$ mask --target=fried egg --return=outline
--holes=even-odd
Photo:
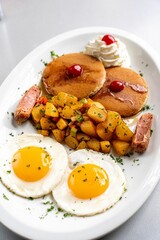
[[[45,195],[51,192],[54,188],[61,180],[68,165],[68,157],[65,148],[59,143],[57,143],[54,139],[37,134],[23,134],[23,135],[15,137],[10,141],[3,146],[0,150],[0,177],[3,184],[9,189],[16,194],[23,197],[28,197],[37,198]]]
[[[68,212],[69,213],[79,216],[88,216],[103,212],[108,209],[112,207],[121,197],[126,188],[126,181],[123,172],[117,163],[108,156],[101,153],[95,152],[91,150],[77,150],[69,155],[69,162],[70,166],[67,170],[60,183],[56,186],[52,192],[53,196],[59,207]]]

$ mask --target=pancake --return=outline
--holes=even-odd
[[[103,65],[100,61],[93,57],[82,53],[72,53],[70,54],[66,54],[62,56],[59,57],[48,64],[44,70],[42,78],[43,83],[46,90],[49,94],[55,95],[62,91],[73,95],[79,98],[87,97],[92,95],[99,91],[105,81],[105,78],[106,74],[105,69]],[[81,75],[77,77],[70,77],[67,75],[67,71],[70,66],[74,65],[78,64],[82,67],[83,71]]]
[[[110,68],[106,69],[106,80],[103,86],[99,92],[92,97],[93,100],[102,103],[107,110],[110,110],[118,112],[121,116],[126,117],[134,115],[140,111],[146,102],[148,94],[148,92],[147,85],[145,81],[139,74],[128,68],[116,67],[114,68]],[[110,84],[114,81],[119,81],[123,82],[124,86],[124,90],[117,92],[111,92],[109,88]]]

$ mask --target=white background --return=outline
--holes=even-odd
[[[9,73],[23,57],[40,44],[45,41],[59,34],[76,28],[94,26],[98,26],[113,27],[128,31],[137,35],[146,41],[160,54],[160,0],[65,0],[2,0],[1,2],[4,14],[1,22],[0,20],[0,84],[3,82]],[[160,185],[159,183],[146,202],[136,214],[124,224],[113,232],[100,239],[107,240],[139,240],[143,239],[148,240],[160,240]],[[0,225],[0,240],[21,240],[22,238],[7,230],[4,226]]]

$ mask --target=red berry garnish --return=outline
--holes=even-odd
[[[115,39],[112,35],[106,34],[108,35],[103,36],[102,41],[103,41],[107,44],[105,45],[109,45],[117,41]]]
[[[67,71],[67,75],[70,77],[77,77],[81,75],[83,71],[82,67],[80,65],[76,64],[71,66],[70,66]]]
[[[118,92],[123,90],[124,89],[124,85],[123,82],[119,81],[113,81],[110,85],[109,87],[110,91],[114,92]]]

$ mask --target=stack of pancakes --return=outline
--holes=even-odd
[[[107,110],[112,110],[118,112],[121,116],[126,117],[133,115],[139,112],[142,108],[146,102],[148,94],[147,87],[145,80],[138,74],[132,70],[128,68],[118,67],[104,68],[103,64],[99,60],[95,58],[82,53],[73,53],[67,54],[57,58],[47,65],[43,73],[42,81],[46,90],[49,94],[55,95],[62,91],[76,96],[80,99],[86,97],[91,97],[95,101],[102,103]],[[83,70],[81,76],[69,78],[67,74],[67,69],[74,64],[77,64],[81,66]],[[114,81],[119,81],[123,82],[125,86],[122,91],[118,92],[111,93],[109,89],[109,85]],[[139,91],[138,87],[139,88],[147,89],[145,91]],[[134,90],[137,88],[138,90]]]

